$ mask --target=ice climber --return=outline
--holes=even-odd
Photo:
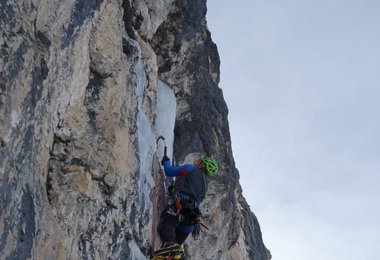
[[[162,259],[167,259],[166,256],[174,256],[169,259],[183,259],[183,247],[182,245],[190,233],[194,234],[199,231],[199,227],[202,216],[199,207],[206,194],[208,185],[208,176],[214,176],[218,170],[218,166],[215,160],[210,157],[202,157],[193,164],[186,164],[176,167],[172,166],[169,158],[165,155],[160,163],[164,166],[165,175],[172,177],[176,177],[173,188],[166,207],[161,216],[161,221],[158,227],[158,232],[163,243],[162,248],[156,251],[153,259],[157,260]]]

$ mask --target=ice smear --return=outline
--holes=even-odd
[[[139,198],[145,210],[149,210],[151,216],[153,206],[150,198],[151,190],[154,185],[154,181],[152,175],[153,156],[156,151],[156,140],[158,136],[163,135],[166,141],[168,155],[171,159],[173,152],[174,130],[176,111],[176,100],[173,92],[168,85],[161,81],[157,81],[157,100],[155,132],[156,136],[154,135],[151,123],[142,109],[142,106],[144,98],[144,90],[147,83],[146,78],[146,74],[141,59],[141,50],[137,42],[131,40],[131,44],[137,48],[139,57],[136,63],[134,71],[136,78],[136,92],[138,105],[137,106],[137,129],[138,136],[139,170],[138,190]],[[146,259],[137,245],[135,241],[131,240],[129,244],[130,250],[131,248],[132,259]],[[159,142],[159,156],[162,157],[163,155],[164,146],[163,142]]]
[[[130,258],[132,260],[145,260],[147,259],[146,256],[144,256],[140,249],[134,240],[131,240],[128,244],[129,248],[131,249],[131,253]]]
[[[141,202],[144,203],[145,209],[151,210],[152,208],[150,197],[150,192],[152,187],[154,183],[151,172],[152,172],[152,165],[153,155],[156,149],[155,137],[150,123],[148,118],[145,114],[142,109],[142,105],[144,96],[144,90],[147,83],[146,79],[146,75],[141,59],[141,49],[136,41],[130,40],[130,42],[138,51],[138,59],[135,68],[134,72],[136,76],[136,92],[138,103],[137,107],[138,111],[137,116],[138,140],[138,149],[140,164],[140,177],[138,182],[139,196]]]
[[[173,155],[174,130],[176,114],[176,99],[173,91],[168,85],[163,82],[159,80],[157,86],[157,103],[156,112],[157,114],[155,128],[157,137],[161,135],[165,138],[167,147],[167,154],[170,159],[173,159],[172,155]],[[158,150],[157,152],[161,159],[163,155],[164,151],[164,143],[159,141],[158,146]]]

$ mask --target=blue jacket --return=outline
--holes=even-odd
[[[176,167],[172,167],[170,160],[164,161],[164,169],[166,175],[172,177],[176,177],[175,183],[174,185],[174,189],[176,193],[183,193],[187,195],[195,201],[197,208],[201,202],[204,198],[207,191],[207,176],[203,169],[200,169],[195,166],[191,164],[186,164]]]

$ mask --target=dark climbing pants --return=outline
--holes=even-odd
[[[167,211],[164,211],[161,216],[161,220],[160,224],[158,228],[158,232],[163,243],[170,242],[178,243],[179,244],[183,244],[184,242],[187,238],[190,233],[184,232],[179,230],[183,225],[183,221],[181,222],[179,221],[179,217],[168,213]]]

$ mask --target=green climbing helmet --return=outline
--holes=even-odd
[[[205,156],[201,158],[200,161],[204,163],[205,166],[209,176],[213,176],[217,173],[218,169],[218,166],[216,162],[213,158]]]

